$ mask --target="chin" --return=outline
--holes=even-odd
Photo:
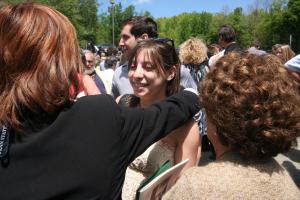
[[[140,98],[142,98],[147,95],[148,95],[148,92],[146,91],[134,91],[134,95]]]
[[[140,98],[144,97],[146,94],[142,92],[134,92],[134,95]]]

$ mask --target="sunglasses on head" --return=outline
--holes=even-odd
[[[167,43],[171,44],[172,47],[175,48],[174,42],[175,41],[169,38],[152,38],[149,40],[157,41],[163,43]]]

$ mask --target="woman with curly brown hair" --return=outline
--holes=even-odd
[[[218,61],[215,68],[207,75],[202,85],[201,95],[203,105],[206,110],[208,118],[208,136],[213,144],[216,152],[217,161],[204,167],[193,168],[184,173],[174,187],[165,195],[164,199],[300,199],[300,192],[286,171],[272,158],[279,153],[287,152],[296,141],[296,137],[300,134],[300,99],[296,84],[290,78],[280,61],[272,55],[260,56],[245,54],[229,54]]]

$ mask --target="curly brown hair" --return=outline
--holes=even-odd
[[[216,127],[217,133],[222,144],[233,148],[246,157],[261,158],[270,157],[289,150],[292,144],[296,144],[296,137],[299,136],[300,128],[300,97],[296,85],[289,77],[284,67],[278,58],[272,55],[259,56],[243,53],[240,54],[232,53],[220,59],[216,64],[215,68],[207,75],[202,84],[201,91],[201,100],[209,119]]]

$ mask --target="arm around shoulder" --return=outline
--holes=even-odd
[[[149,146],[160,139],[165,136],[173,130],[186,123],[190,118],[191,120],[193,116],[200,108],[198,100],[198,96],[192,92],[188,91],[183,91],[170,97],[161,102],[155,104],[147,108],[143,109],[123,109],[124,125],[121,138],[123,137],[125,151],[130,151],[130,160],[134,159],[138,155],[144,151]]]

